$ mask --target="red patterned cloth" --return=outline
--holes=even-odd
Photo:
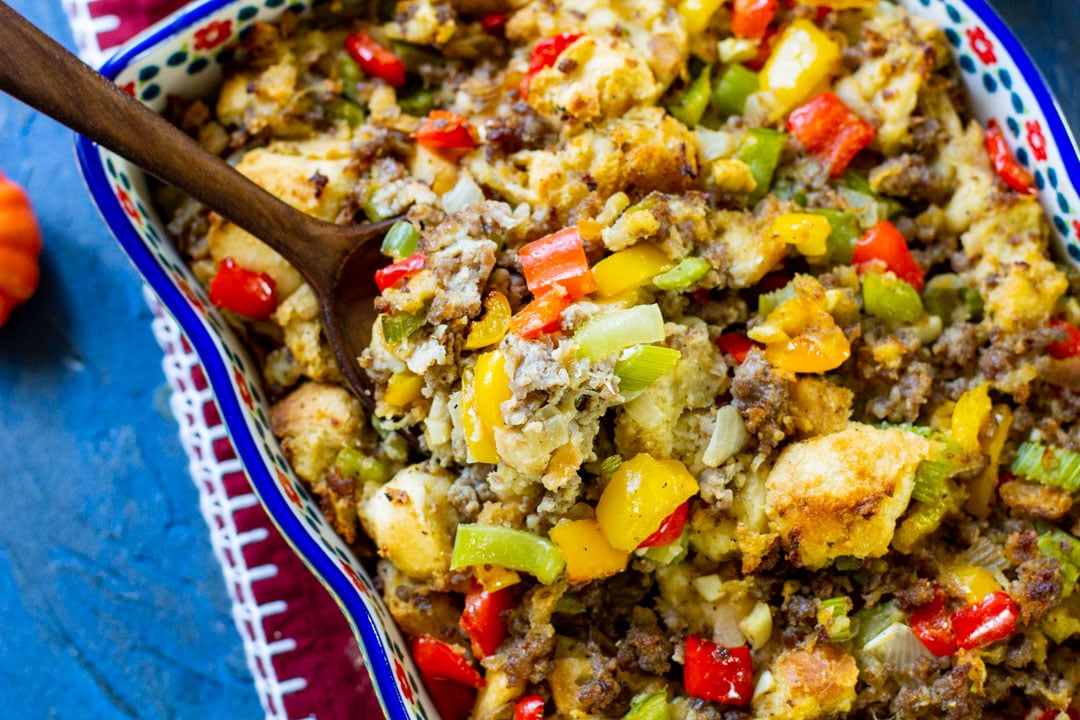
[[[354,636],[337,605],[285,542],[257,501],[226,432],[197,358],[176,325],[149,290],[145,293],[155,316],[153,331],[164,353],[163,367],[172,392],[170,405],[179,424],[180,437],[189,458],[191,474],[200,494],[200,504],[233,606],[233,614],[267,719],[277,720],[308,718],[331,720],[381,717],[381,713]],[[90,64],[100,64],[117,46],[185,4],[182,0],[63,0],[80,55]]]

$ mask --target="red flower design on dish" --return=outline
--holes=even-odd
[[[122,90],[122,91],[135,98],[135,81],[130,81],[118,87]]]
[[[137,224],[141,224],[141,217],[134,201],[128,193],[123,188],[117,187],[115,190],[119,201],[125,213]]]
[[[414,701],[414,694],[412,685],[401,662],[395,658],[394,663],[394,671],[399,687],[401,688],[404,699],[411,705]]]
[[[1072,225],[1075,233],[1078,239],[1080,239],[1080,220],[1073,220]]]
[[[966,34],[971,48],[976,55],[984,64],[991,65],[997,62],[993,44],[983,29],[980,27],[966,30]]]
[[[342,562],[342,566],[344,571],[361,595],[367,596],[369,593],[367,588],[359,574],[350,564]]]
[[[1027,142],[1032,151],[1034,158],[1039,161],[1045,161],[1048,159],[1047,142],[1039,121],[1028,121],[1025,126],[1027,137]]]
[[[277,469],[276,473],[278,482],[283,491],[290,502],[297,506],[301,506],[301,500],[294,486],[285,474],[281,471]]]
[[[222,20],[212,22],[194,33],[194,49],[198,51],[204,51],[211,50],[219,46],[225,42],[231,37],[232,31],[232,25],[231,20]]]
[[[244,375],[239,368],[235,367],[233,369],[234,379],[242,401],[249,410],[254,408],[253,398]]]

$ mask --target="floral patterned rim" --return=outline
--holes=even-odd
[[[259,497],[279,530],[338,602],[358,638],[381,705],[392,720],[426,719],[439,717],[421,683],[402,638],[364,569],[323,517],[318,506],[292,472],[268,426],[267,401],[257,380],[259,374],[243,347],[170,244],[162,223],[150,209],[145,174],[127,161],[81,137],[76,140],[78,161],[94,202],[134,265],[179,323],[201,359],[237,451]],[[903,5],[943,27],[963,75],[976,116],[985,121],[993,116],[1003,126],[1020,162],[1034,174],[1041,202],[1052,222],[1056,238],[1072,260],[1080,265],[1080,204],[1073,181],[1080,177],[1080,162],[1075,143],[1046,84],[1020,44],[984,0],[900,0]],[[221,66],[232,58],[231,46],[254,22],[273,20],[286,10],[306,12],[320,0],[204,0],[178,12],[131,41],[101,69],[125,91],[159,111],[167,93],[194,96],[218,83]]]

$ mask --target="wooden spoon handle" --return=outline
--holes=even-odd
[[[4,3],[0,1],[0,89],[185,192],[270,245],[314,283],[331,276],[347,249],[347,235],[339,228],[304,215],[257,186],[218,157],[204,150],[196,141],[139,102],[56,43]],[[323,245],[321,253],[304,251],[304,246]],[[281,238],[295,238],[298,251]],[[317,234],[319,242],[303,242]],[[326,248],[327,241],[340,247]]]

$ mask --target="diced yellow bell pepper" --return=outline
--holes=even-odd
[[[769,95],[764,99],[769,110],[769,120],[778,120],[803,101],[809,98],[815,89],[833,73],[841,58],[841,50],[838,44],[812,22],[804,18],[795,20],[785,29],[760,74],[760,89]]]
[[[566,562],[565,574],[569,583],[582,583],[611,576],[626,568],[629,558],[629,552],[612,547],[602,533],[596,520],[592,519],[582,519],[563,523],[550,530],[549,537],[559,550]]]
[[[685,27],[689,35],[695,35],[704,31],[712,17],[723,3],[723,0],[681,0],[678,9],[684,20]]]
[[[501,350],[494,350],[479,355],[474,370],[463,379],[462,406],[462,421],[467,446],[473,462],[497,463],[499,459],[496,448],[494,434],[495,429],[504,427],[500,405],[511,397],[512,393],[509,387],[509,377],[505,368],[505,359]]]
[[[596,294],[601,297],[609,297],[648,284],[653,277],[672,268],[675,264],[662,250],[648,243],[639,243],[631,247],[614,253],[596,263],[592,268],[593,278],[597,288]]]
[[[969,496],[965,506],[966,510],[980,519],[984,519],[989,515],[990,503],[994,496],[998,481],[1000,457],[1014,417],[1008,405],[997,405],[993,409],[997,424],[995,429],[987,444],[986,451],[989,460],[981,475],[968,485]]]
[[[828,297],[820,282],[808,276],[798,275],[794,281],[797,294],[770,312],[765,321],[747,333],[749,338],[765,345],[764,355],[771,364],[780,369],[798,373],[821,373],[837,368],[850,357],[850,343],[828,310]]]
[[[511,309],[509,301],[505,295],[497,290],[493,290],[483,299],[483,305],[485,312],[481,319],[472,323],[464,345],[464,349],[476,349],[493,345],[501,341],[508,331],[511,315]]]
[[[404,408],[420,397],[424,383],[423,378],[407,370],[393,374],[388,381],[382,400],[389,405],[396,408]]]
[[[808,213],[785,213],[776,217],[771,226],[771,232],[774,237],[794,246],[799,253],[809,257],[824,255],[827,249],[827,239],[833,230],[826,216]]]
[[[473,567],[473,575],[487,592],[494,592],[500,589],[514,585],[521,581],[521,577],[516,571],[493,565],[479,565]]]
[[[992,404],[988,394],[990,384],[985,383],[963,393],[957,402],[952,414],[950,434],[953,440],[969,453],[976,454],[981,452],[979,435],[991,412]]]
[[[641,453],[623,462],[613,474],[596,507],[596,515],[601,531],[614,548],[631,552],[657,530],[663,521],[683,503],[699,491],[698,483],[681,461],[673,459],[656,459],[647,453]]]
[[[990,593],[1003,589],[991,572],[983,568],[958,561],[944,566],[941,570],[940,578],[942,583],[951,594],[959,594],[969,603],[977,602]]]

